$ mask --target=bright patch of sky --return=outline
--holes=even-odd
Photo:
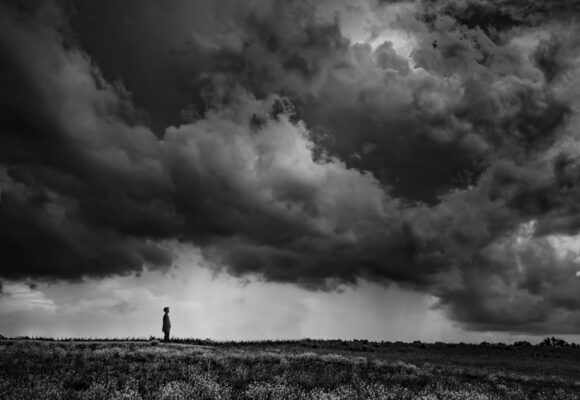
[[[99,337],[160,337],[162,310],[166,305],[171,308],[172,335],[179,337],[211,338],[215,340],[293,339],[308,337],[327,339],[338,338],[345,339],[364,338],[372,340],[400,341],[450,341],[487,342],[524,340],[539,341],[539,337],[489,332],[466,332],[446,318],[442,311],[433,307],[437,298],[391,285],[386,288],[375,283],[363,282],[358,286],[330,292],[310,291],[292,285],[261,282],[255,279],[239,280],[224,274],[215,274],[205,267],[198,251],[182,247],[177,267],[164,274],[154,271],[145,271],[139,276],[135,275],[74,283],[64,283],[28,285],[22,282],[9,282],[4,285],[4,293],[0,307],[0,334],[8,336]]]

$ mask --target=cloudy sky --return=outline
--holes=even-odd
[[[395,0],[197,0],[40,0],[36,2],[3,0],[0,11],[0,335],[146,337],[160,334],[162,307],[170,306],[174,336],[222,339],[299,338],[303,337],[466,341],[531,339],[553,334],[580,341],[580,5],[577,1]]]

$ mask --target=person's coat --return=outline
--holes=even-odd
[[[163,316],[163,320],[162,331],[165,332],[169,331],[171,329],[171,325],[168,313]]]

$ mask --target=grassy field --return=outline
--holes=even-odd
[[[402,343],[375,343],[364,341],[280,341],[219,343],[199,340],[180,340],[169,344],[143,340],[75,341],[16,340],[0,339],[0,399],[200,399],[204,400],[223,399],[511,399],[580,399],[580,346],[485,345]]]

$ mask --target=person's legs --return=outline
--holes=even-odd
[[[167,331],[164,331],[164,342],[169,342],[170,338],[169,340],[169,330],[165,330]]]

